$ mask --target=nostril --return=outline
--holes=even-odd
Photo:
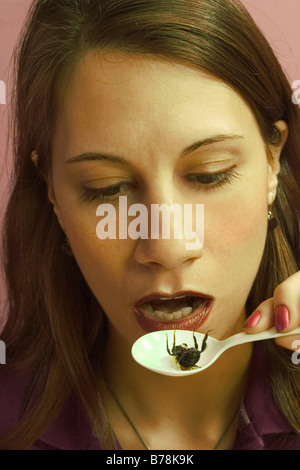
[[[143,240],[137,242],[134,253],[134,258],[137,263],[147,266],[153,270],[163,267],[169,270],[175,270],[180,268],[182,264],[191,263],[203,255],[201,250],[189,249],[186,248],[186,241],[179,239],[154,239],[151,238]]]

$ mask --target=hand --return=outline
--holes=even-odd
[[[288,278],[275,289],[273,297],[261,303],[246,321],[244,325],[244,331],[250,334],[257,333],[269,329],[275,325],[277,331],[284,332],[289,332],[296,328],[300,325],[300,271]],[[280,346],[292,350],[296,350],[300,348],[300,335],[293,335],[280,338],[273,340]]]

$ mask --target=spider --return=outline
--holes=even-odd
[[[188,369],[194,367],[200,367],[195,365],[199,360],[202,352],[206,349],[207,345],[207,340],[208,334],[210,330],[208,331],[202,341],[201,350],[198,349],[198,345],[194,331],[193,333],[194,343],[194,347],[189,348],[186,343],[182,343],[180,346],[176,346],[176,342],[175,335],[176,331],[174,329],[174,339],[173,343],[172,352],[170,352],[168,341],[168,336],[166,335],[167,340],[166,345],[168,354],[175,357],[176,362],[178,363],[182,370]]]

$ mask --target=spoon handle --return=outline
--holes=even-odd
[[[297,328],[289,332],[283,333],[278,333],[275,327],[272,327],[271,329],[255,334],[248,334],[244,332],[239,333],[228,338],[222,341],[222,348],[227,349],[240,344],[251,342],[262,340],[275,338],[279,337],[295,335],[300,334],[300,327]]]

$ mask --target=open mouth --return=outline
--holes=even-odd
[[[181,295],[177,294],[173,296],[164,296],[155,294],[143,299],[135,305],[134,312],[139,324],[145,330],[149,332],[165,329],[180,329],[195,330],[202,325],[208,316],[213,304],[213,298],[204,294],[188,293],[185,294],[181,293]]]
[[[199,306],[207,303],[207,298],[202,298],[190,296],[181,296],[170,299],[166,298],[160,298],[151,302],[147,302],[139,306],[141,311],[161,320],[172,321],[181,319],[186,317],[194,313]]]

